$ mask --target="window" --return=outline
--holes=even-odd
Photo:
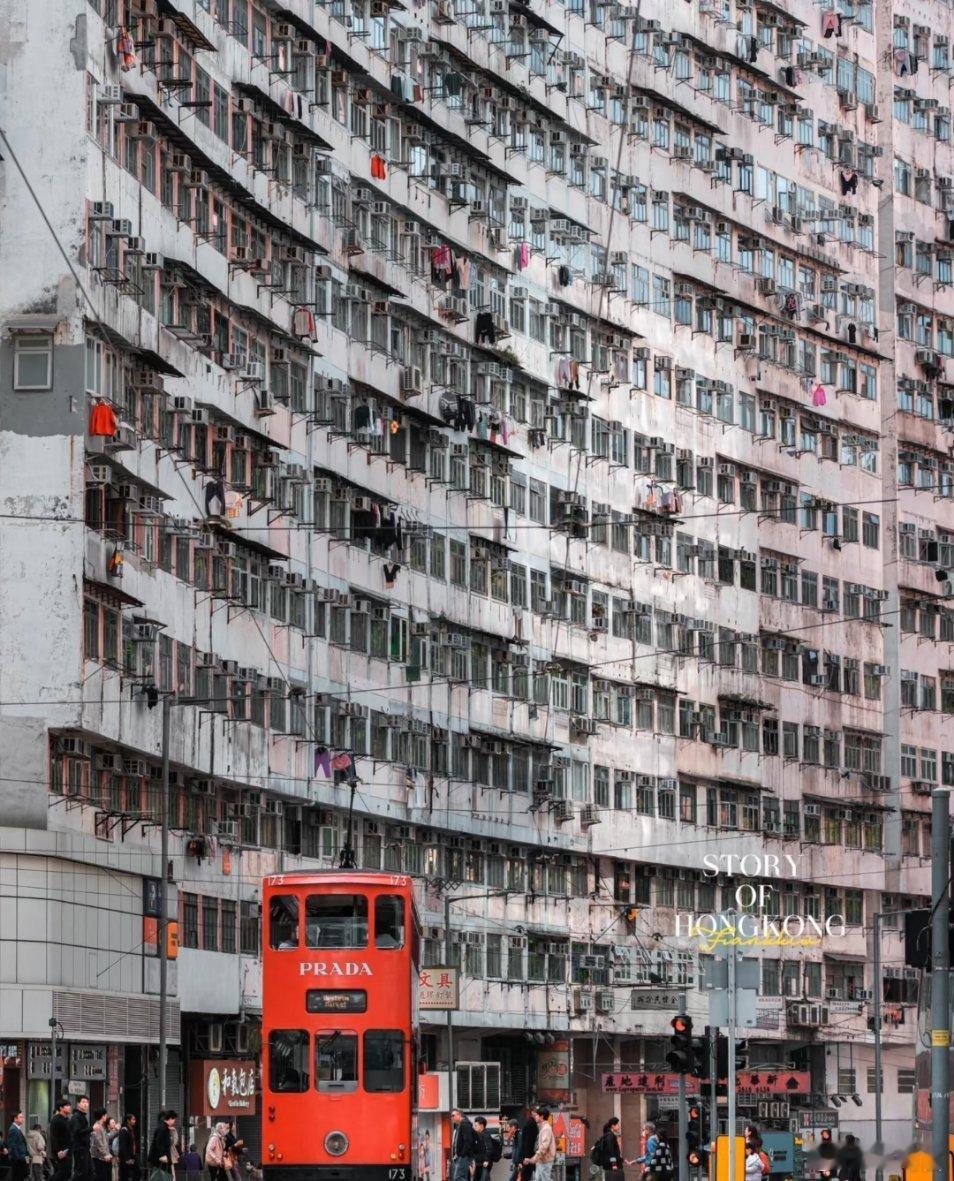
[[[378,1093],[403,1091],[405,1086],[404,1050],[404,1039],[401,1030],[368,1030],[364,1036],[364,1088],[367,1092]]]
[[[375,946],[379,949],[398,949],[404,946],[404,901],[400,896],[385,895],[375,898]]]
[[[16,337],[14,364],[14,389],[24,391],[49,390],[52,386],[52,337],[45,335]]]
[[[302,1092],[307,1091],[309,1084],[308,1052],[309,1036],[305,1030],[273,1030],[269,1037],[269,1089],[274,1092]]]
[[[270,948],[280,950],[297,948],[299,940],[298,924],[299,918],[298,898],[294,896],[281,895],[272,897],[270,904]]]
[[[357,1090],[357,1035],[353,1033],[346,1033],[339,1030],[321,1031],[316,1032],[315,1057],[317,1089],[320,1093],[351,1092]]]
[[[368,933],[368,901],[365,895],[309,895],[306,901],[306,946],[310,948],[356,948],[366,946]]]

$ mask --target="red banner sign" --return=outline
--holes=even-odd
[[[736,1093],[748,1095],[798,1095],[810,1093],[810,1074],[803,1071],[738,1072],[736,1076]],[[641,1093],[668,1096],[678,1095],[680,1075],[673,1073],[653,1073],[626,1072],[602,1075],[602,1089],[604,1093]],[[702,1093],[703,1083],[695,1076],[686,1076],[687,1088],[692,1095]]]

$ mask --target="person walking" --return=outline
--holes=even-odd
[[[180,1163],[179,1173],[180,1177],[186,1178],[190,1181],[194,1181],[202,1171],[203,1166],[201,1158],[196,1150],[196,1146],[193,1142],[189,1146]]]
[[[624,1175],[623,1170],[624,1160],[619,1140],[620,1126],[620,1119],[614,1116],[604,1124],[601,1137],[598,1143],[598,1162],[604,1173],[604,1181],[623,1181]]]
[[[862,1151],[856,1137],[847,1133],[844,1144],[837,1149],[836,1162],[838,1181],[862,1181],[864,1170],[864,1159]]]
[[[533,1164],[535,1181],[551,1181],[552,1170],[556,1155],[556,1144],[552,1126],[549,1121],[550,1114],[549,1109],[542,1107],[534,1111],[533,1115],[538,1130],[535,1153],[523,1162],[526,1166]]]
[[[50,1123],[49,1140],[49,1153],[53,1168],[52,1181],[68,1181],[71,1169],[71,1133],[70,1129],[71,1103],[64,1097],[59,1102]]]
[[[172,1109],[160,1112],[158,1125],[154,1131],[147,1158],[150,1169],[160,1171],[172,1176],[178,1159],[176,1144],[175,1124],[177,1119],[177,1113]]]
[[[93,1168],[94,1181],[111,1181],[112,1163],[112,1154],[110,1150],[107,1131],[108,1113],[104,1107],[94,1111],[90,1137],[90,1151]]]
[[[119,1168],[119,1181],[137,1181],[138,1167],[138,1143],[136,1131],[137,1117],[133,1114],[127,1114],[117,1135],[116,1142],[116,1152]]]
[[[70,1147],[72,1166],[71,1176],[73,1181],[92,1181],[93,1172],[90,1143],[91,1135],[91,1128],[88,1116],[89,1112],[89,1096],[82,1096],[76,1100],[75,1109],[69,1121]]]
[[[745,1171],[745,1181],[761,1181],[762,1177],[762,1163],[759,1157],[758,1151],[754,1142],[750,1140],[746,1144]]]
[[[29,1153],[26,1136],[24,1131],[25,1117],[23,1111],[18,1111],[14,1116],[7,1134],[6,1142],[7,1152],[7,1158],[10,1168],[9,1176],[11,1181],[25,1181],[29,1174]]]
[[[532,1157],[536,1149],[538,1134],[538,1126],[532,1109],[520,1129],[517,1146],[513,1155],[517,1166],[514,1170],[515,1177],[518,1168],[520,1172],[520,1181],[531,1181],[534,1174],[534,1165],[526,1163],[528,1159]]]
[[[644,1176],[654,1181],[669,1181],[674,1175],[675,1171],[673,1159],[667,1139],[663,1135],[656,1133],[655,1128],[647,1139],[646,1166]]]
[[[507,1121],[504,1131],[502,1150],[502,1157],[509,1162],[509,1170],[508,1181],[515,1181],[521,1166],[517,1151],[519,1140],[520,1123],[515,1119],[510,1117]]]
[[[216,1123],[207,1143],[205,1151],[205,1163],[210,1175],[210,1181],[226,1181],[226,1175],[225,1161],[227,1153],[226,1146],[226,1138],[228,1131],[228,1124],[223,1121]]]
[[[46,1159],[46,1138],[39,1123],[35,1123],[26,1136],[29,1154],[30,1176],[30,1181],[44,1181],[44,1166]]]
[[[451,1151],[451,1181],[469,1181],[471,1168],[477,1149],[477,1140],[474,1128],[470,1121],[458,1108],[454,1108],[451,1115],[453,1129]]]
[[[234,1119],[229,1118],[227,1122],[227,1131],[225,1139],[226,1154],[224,1167],[232,1181],[242,1181],[241,1177],[240,1162],[241,1158],[244,1154],[244,1140],[236,1139]]]

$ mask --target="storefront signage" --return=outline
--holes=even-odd
[[[736,1076],[736,1094],[757,1096],[810,1094],[810,1077],[808,1072],[796,1071],[780,1072],[739,1072]],[[673,1073],[632,1073],[603,1074],[602,1079],[602,1089],[604,1093],[642,1093],[658,1095],[677,1095],[680,1075]],[[701,1081],[693,1076],[686,1076],[687,1086],[691,1094],[701,1094]]]
[[[47,1041],[29,1043],[27,1062],[27,1078],[31,1081],[51,1078],[51,1043]],[[56,1048],[56,1074],[58,1078],[63,1078],[66,1072],[65,1067],[65,1050],[62,1043],[58,1042]]]
[[[453,967],[431,967],[420,970],[419,1006],[421,1010],[456,1010],[459,1005],[458,983],[459,984],[458,970]]]
[[[560,1041],[549,1047],[539,1050],[537,1054],[537,1085],[538,1097],[541,1101],[552,1102],[565,1102],[569,1099],[570,1089],[570,1050],[568,1041]]]
[[[190,1108],[192,1116],[228,1116],[253,1115],[256,1111],[258,1068],[253,1060],[200,1060],[192,1064],[190,1076]]]
[[[105,1046],[73,1045],[70,1049],[70,1066],[69,1075],[72,1080],[97,1081],[107,1081],[107,1054]]]

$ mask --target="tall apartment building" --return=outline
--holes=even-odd
[[[258,1058],[260,876],[335,863],[348,846],[361,864],[419,876],[427,963],[461,967],[453,1053],[459,1076],[478,1104],[515,1110],[550,1088],[569,1055],[568,1103],[594,1124],[616,1110],[631,1128],[661,1100],[604,1090],[602,1076],[661,1066],[671,1012],[632,1008],[632,985],[652,981],[686,988],[697,1024],[706,1023],[696,939],[676,928],[679,914],[718,912],[750,878],[706,875],[704,856],[766,852],[797,859],[794,877],[771,880],[776,914],[844,918],[846,932],[808,948],[765,948],[750,1066],[807,1070],[792,1112],[856,1094],[844,1121],[870,1138],[874,1091],[871,1010],[874,915],[883,912],[886,1133],[906,1143],[914,1095],[915,983],[903,967],[897,913],[927,893],[931,786],[954,783],[954,614],[947,602],[954,559],[952,213],[950,7],[938,0],[856,2],[520,0],[66,0],[0,3],[5,42],[0,80],[0,1031],[4,1106],[44,1117],[50,1098],[50,1021],[60,1040],[55,1072],[152,1121],[158,1105],[156,903],[164,876],[182,944],[172,977],[169,1097],[182,1112],[201,1112],[189,1064]],[[160,860],[161,698],[172,693],[170,865]],[[424,1013],[423,1049],[431,1071],[448,1068],[445,1017]]]

